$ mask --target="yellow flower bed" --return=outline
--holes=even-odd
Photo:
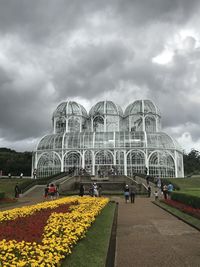
[[[39,210],[49,208],[56,207],[62,204],[73,203],[78,203],[78,205],[71,205],[71,213],[52,213],[48,220],[44,230],[42,242],[41,244],[26,242],[18,242],[14,240],[8,241],[4,240],[0,241],[0,266],[10,266],[8,267],[21,266],[31,267],[38,266],[44,267],[51,266],[58,266],[62,259],[67,255],[71,253],[71,249],[77,241],[84,237],[86,232],[102,209],[108,202],[108,198],[76,197],[68,197],[53,201],[47,202],[40,204],[6,211],[6,217],[4,212],[0,212],[0,221],[8,220],[16,218],[18,216],[28,216]]]

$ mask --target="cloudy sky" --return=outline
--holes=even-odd
[[[200,24],[200,1],[196,0],[95,0],[0,0],[0,147],[8,147],[20,151],[33,151],[38,141],[44,134],[51,133],[51,115],[61,101],[74,100],[80,103],[88,110],[97,102],[101,100],[111,100],[125,108],[130,103],[138,99],[151,99],[161,109],[163,131],[177,139],[185,151],[189,152],[192,148],[200,150]]]

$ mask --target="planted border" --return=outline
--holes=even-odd
[[[188,193],[182,192],[173,192],[171,196],[171,199],[175,201],[181,202],[194,208],[200,208],[200,198],[197,196],[192,195]]]
[[[52,213],[48,220],[43,233],[42,243],[40,245],[36,242],[30,242],[11,240],[10,241],[3,239],[0,243],[0,257],[2,266],[32,266],[30,267],[39,266],[43,267],[48,266],[57,266],[60,262],[63,259],[72,252],[72,248],[78,241],[80,239],[84,237],[87,230],[95,220],[96,216],[100,213],[102,209],[108,202],[108,198],[74,197],[70,197],[54,201],[27,207],[21,208],[22,212],[17,214],[21,217],[30,216],[39,210],[51,208],[51,205],[55,207],[64,204],[78,202],[78,204],[70,207],[70,212],[64,213]],[[7,218],[4,211],[0,213],[1,221],[8,221],[17,218],[16,210],[20,209],[16,209],[7,211]],[[1,216],[3,212],[5,216]]]

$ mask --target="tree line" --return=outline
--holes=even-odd
[[[20,175],[22,172],[24,176],[31,176],[32,156],[32,152],[17,152],[14,150],[7,148],[0,148],[0,171],[1,175],[5,176],[9,176],[8,175],[10,172],[11,176],[20,176]]]
[[[22,173],[26,176],[31,176],[32,154],[32,152],[17,152],[14,150],[7,148],[0,148],[0,171],[2,175],[7,176],[10,172],[12,176],[19,176],[21,172]],[[183,157],[184,165],[184,172],[186,176],[189,175],[193,175],[200,174],[200,153],[198,150],[192,149],[188,154],[184,153]]]

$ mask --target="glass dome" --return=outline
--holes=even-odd
[[[87,112],[83,106],[78,103],[74,101],[66,101],[68,102],[63,102],[60,104],[58,106],[54,112],[53,114],[53,118],[58,117],[65,117],[73,115],[87,117]]]
[[[100,101],[92,107],[89,113],[89,115],[93,117],[97,115],[117,115],[122,117],[123,116],[123,112],[120,106],[111,101]]]
[[[138,100],[128,105],[125,111],[125,117],[130,115],[139,114],[137,113],[144,114],[149,114],[149,113],[161,116],[159,109],[156,106],[152,101],[148,100]]]

